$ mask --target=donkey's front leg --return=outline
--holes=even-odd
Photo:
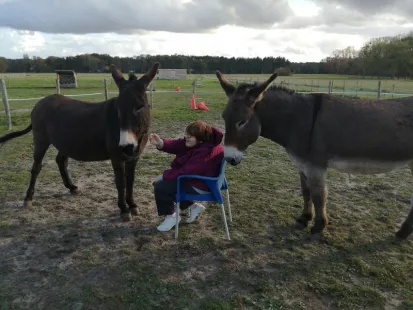
[[[313,203],[311,198],[310,191],[307,180],[307,178],[303,172],[300,172],[301,192],[302,192],[303,200],[303,210],[301,215],[296,220],[296,226],[297,228],[302,229],[307,227],[309,222],[313,219]]]
[[[118,206],[120,210],[120,216],[123,221],[127,221],[131,220],[131,216],[130,211],[126,204],[125,195],[125,185],[126,181],[125,174],[125,164],[124,162],[120,160],[112,159],[111,161],[115,176],[115,181],[118,194]]]
[[[311,199],[314,205],[315,211],[315,222],[311,230],[311,234],[316,238],[320,236],[323,232],[324,228],[328,225],[328,220],[326,212],[327,186],[326,188],[326,170],[320,169],[311,169],[307,174],[308,183],[310,190]]]
[[[406,239],[412,232],[413,234],[413,197],[412,195],[410,202],[410,210],[408,214],[408,215],[400,228],[396,233],[396,237],[399,239]],[[413,162],[409,164],[412,175],[413,175]]]
[[[126,171],[126,201],[129,207],[130,211],[132,215],[138,215],[137,205],[134,201],[133,194],[133,189],[135,174],[135,170],[137,162],[137,159],[133,159],[133,160],[126,162],[125,173]]]

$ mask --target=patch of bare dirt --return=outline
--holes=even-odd
[[[53,154],[46,158],[35,188],[32,209],[22,209],[24,192],[20,194],[21,199],[17,201],[7,201],[2,209],[2,220],[5,224],[0,227],[0,260],[2,267],[0,285],[19,288],[21,297],[15,299],[14,303],[24,306],[42,305],[42,300],[49,296],[51,287],[61,287],[73,278],[79,281],[81,276],[79,270],[84,268],[85,262],[94,265],[104,261],[114,265],[118,264],[128,256],[126,248],[143,249],[146,243],[141,237],[153,233],[158,220],[154,203],[151,182],[154,177],[137,173],[133,195],[141,213],[130,222],[122,222],[119,217],[119,211],[117,205],[117,193],[114,181],[114,176],[110,162],[83,163],[70,160],[68,169],[73,181],[80,188],[80,194],[73,195],[63,186]],[[99,275],[99,267],[96,275],[84,275],[84,283],[93,283]],[[148,143],[144,153],[156,151]],[[108,274],[100,270],[101,274]],[[16,292],[9,292],[15,296]]]

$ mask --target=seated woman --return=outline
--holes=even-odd
[[[176,155],[175,159],[171,162],[171,168],[165,170],[161,176],[153,183],[158,215],[165,217],[164,221],[156,228],[160,231],[168,231],[174,227],[176,222],[175,203],[175,197],[177,190],[177,176],[185,174],[194,174],[204,176],[214,177],[218,175],[221,163],[223,159],[224,149],[221,143],[223,136],[222,131],[217,128],[209,126],[205,121],[196,121],[189,124],[186,129],[184,138],[174,139],[162,139],[156,134],[151,134],[149,138],[150,143],[155,146],[159,150]],[[198,179],[184,179],[182,183],[182,190],[188,193],[199,194],[210,191],[204,182]],[[191,223],[206,209],[203,205],[189,201],[184,201],[180,203],[180,210],[189,209],[190,211],[187,223]],[[182,219],[179,217],[178,222]]]

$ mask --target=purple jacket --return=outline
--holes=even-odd
[[[214,177],[218,175],[220,167],[224,154],[224,149],[221,143],[223,136],[223,132],[216,128],[213,128],[214,137],[213,142],[203,143],[197,146],[191,148],[185,147],[185,139],[181,138],[172,140],[173,139],[163,139],[164,144],[162,151],[176,155],[176,157],[171,164],[171,168],[164,171],[163,176],[163,180],[176,180],[179,175],[188,174],[195,174],[203,176]],[[193,179],[183,179],[194,187],[202,190],[209,191],[208,187],[201,180]]]

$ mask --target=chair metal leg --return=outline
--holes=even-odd
[[[229,195],[229,191],[228,189],[224,190],[226,191],[226,195],[228,206],[229,221],[232,222],[232,215],[230,201]]]
[[[175,233],[175,238],[177,241],[178,237],[179,224],[180,208],[180,204],[178,201],[176,204],[176,216]]]
[[[227,240],[231,240],[230,238],[228,226],[225,213],[224,204],[220,204],[221,208],[221,211],[224,224]]]

